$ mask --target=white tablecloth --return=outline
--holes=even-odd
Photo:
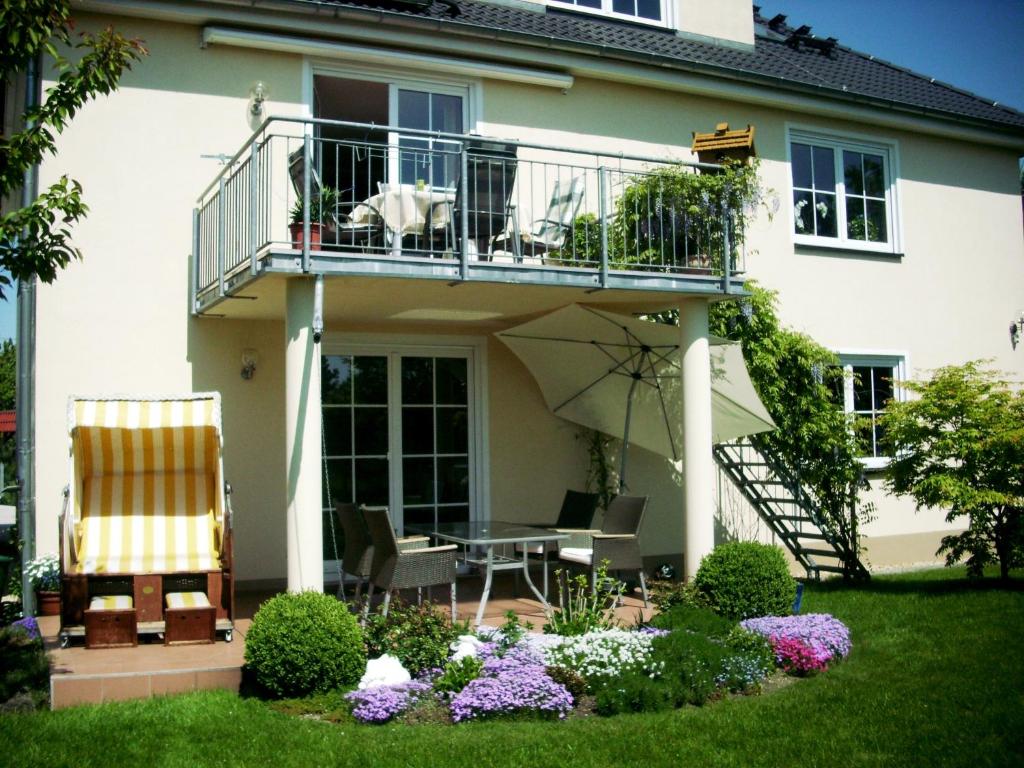
[[[418,189],[410,185],[402,185],[388,188],[354,208],[351,215],[351,221],[355,224],[376,224],[382,219],[390,234],[405,235],[412,234],[423,235],[429,215],[431,228],[446,226],[449,220],[450,203],[454,202],[454,192],[444,190]]]

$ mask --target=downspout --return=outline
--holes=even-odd
[[[36,277],[18,280],[17,294],[16,361],[16,425],[17,467],[19,490],[17,508],[21,542],[22,584],[22,603],[24,616],[35,615],[35,595],[31,579],[26,573],[28,563],[34,558],[36,533],[35,526],[35,417],[34,410],[36,286]],[[39,80],[40,56],[29,60],[26,70],[25,112],[37,106],[40,100],[40,84]],[[22,192],[22,207],[30,206],[36,201],[38,186],[38,164],[25,170]]]

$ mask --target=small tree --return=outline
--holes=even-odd
[[[55,132],[61,132],[87,100],[114,90],[123,71],[147,52],[139,41],[127,39],[110,29],[96,34],[82,34],[77,41],[72,37],[73,23],[68,0],[6,0],[0,4],[0,85],[5,85],[26,71],[31,59],[46,53],[57,73],[57,82],[47,90],[43,103],[25,111],[22,117],[23,128],[0,138],[0,198],[5,198],[21,187],[27,170],[55,151]],[[59,271],[80,254],[70,241],[69,226],[83,217],[88,209],[81,199],[82,185],[64,175],[26,207],[14,210],[0,218],[0,267],[10,275],[0,272],[0,299],[11,280],[35,277],[49,284]],[[58,45],[76,49],[82,55],[75,65],[59,53]]]
[[[963,533],[945,536],[938,553],[946,552],[946,565],[952,565],[966,557],[969,575],[980,578],[984,566],[998,561],[1002,580],[1008,578],[1010,568],[1024,564],[1024,391],[1013,391],[994,371],[983,368],[983,361],[937,369],[930,380],[907,382],[903,385],[919,398],[890,405],[881,422],[893,458],[886,470],[886,486],[893,494],[913,496],[918,508],[947,507],[946,521],[953,523],[966,517],[967,528]]]

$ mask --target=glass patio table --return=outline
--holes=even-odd
[[[482,622],[485,607],[490,594],[494,571],[521,570],[528,585],[547,611],[549,607],[546,597],[548,587],[546,557],[548,543],[567,539],[568,535],[551,529],[501,521],[469,521],[465,522],[443,523],[435,526],[423,525],[407,525],[407,530],[464,546],[463,562],[483,568],[485,572],[485,582],[476,617],[477,626]],[[517,545],[540,545],[545,562],[544,577],[544,595],[539,591],[530,578],[528,566],[529,546],[523,546],[521,556],[508,556],[501,552],[496,553],[495,548]],[[470,546],[483,551],[474,555],[469,552]]]

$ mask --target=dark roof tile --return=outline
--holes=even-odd
[[[1024,130],[1024,113],[876,58],[836,44],[827,54],[814,47],[786,43],[795,27],[784,24],[769,29],[768,20],[755,12],[755,47],[747,48],[718,44],[676,35],[672,31],[539,6],[534,10],[473,0],[445,0],[424,8],[383,0],[323,0],[330,4],[424,18],[446,25],[493,36],[496,31],[545,38],[557,42],[588,47],[647,62],[657,58],[721,75],[773,82],[774,87],[809,87],[837,98],[868,100],[953,118],[988,124],[1019,132]]]

